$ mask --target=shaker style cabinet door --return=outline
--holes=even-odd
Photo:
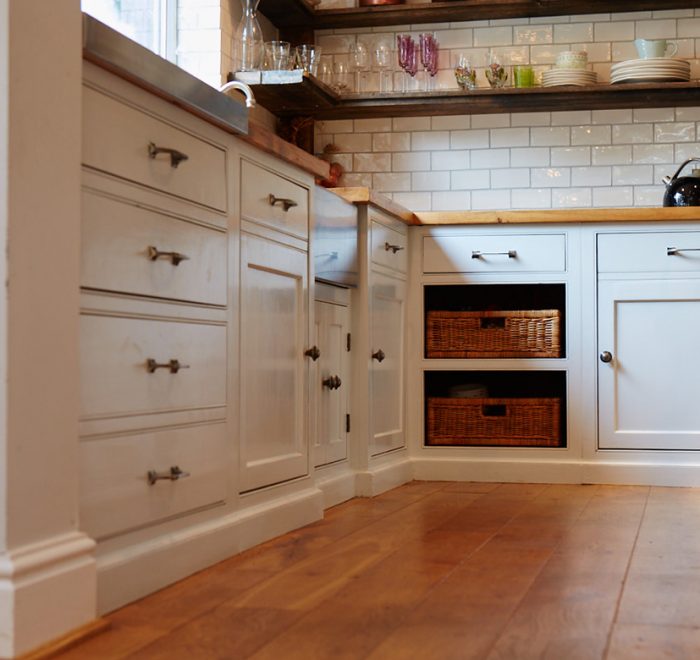
[[[285,481],[308,473],[307,414],[309,357],[304,356],[308,346],[308,263],[307,252],[243,233],[241,239],[240,362],[240,452],[241,490],[245,491]]]
[[[372,271],[371,278],[370,322],[371,342],[370,393],[372,434],[370,440],[370,452],[373,456],[405,445],[404,413],[404,347],[405,281]]]
[[[599,448],[604,449],[700,450],[700,406],[698,402],[698,379],[700,372],[700,280],[623,280],[599,282],[599,346],[598,366],[599,388]]]
[[[349,311],[348,307],[316,300],[315,311],[316,343],[321,353],[315,371],[315,382],[313,386],[316,390],[317,401],[316,412],[316,439],[314,455],[314,464],[319,466],[347,459],[347,443],[346,416],[349,411],[349,353],[347,349],[347,338],[349,330]]]

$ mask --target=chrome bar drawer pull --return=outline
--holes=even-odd
[[[176,481],[182,478],[190,477],[190,473],[183,470],[176,465],[170,468],[168,472],[158,472],[154,470],[149,470],[147,474],[148,484],[153,485],[160,480],[165,480]]]
[[[182,364],[176,359],[172,359],[168,362],[164,363],[158,363],[154,358],[148,358],[146,364],[148,372],[153,373],[160,368],[168,368],[172,374],[177,374],[180,369],[186,369],[191,366]]]
[[[404,247],[403,246],[395,245],[385,242],[385,243],[384,247],[385,251],[392,251],[393,254],[395,254],[399,251],[404,249]]]
[[[514,259],[517,258],[517,250],[509,250],[504,252],[490,252],[472,251],[472,259],[479,259],[485,256],[506,256],[510,259]]]
[[[170,155],[170,166],[176,169],[181,162],[188,160],[189,156],[184,153],[172,148],[159,147],[151,141],[148,146],[148,154],[151,159],[155,159],[158,154],[166,154]]]
[[[291,199],[287,198],[278,198],[273,194],[269,194],[268,200],[270,205],[274,206],[278,204],[282,206],[284,211],[287,212],[290,208],[298,206],[297,202]]]
[[[670,256],[678,255],[684,252],[700,252],[700,248],[687,248],[667,247],[667,255]]]
[[[160,251],[156,246],[148,246],[148,256],[150,260],[154,261],[162,257],[166,257],[170,259],[171,263],[175,266],[179,265],[182,261],[191,259],[188,256],[178,252],[172,251]]]

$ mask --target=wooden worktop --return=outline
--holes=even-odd
[[[382,194],[366,187],[341,187],[331,189],[332,191],[348,201],[357,204],[370,204],[377,207],[393,216],[408,225],[418,225],[423,223],[418,221],[416,214]]]

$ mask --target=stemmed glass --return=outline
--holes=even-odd
[[[421,63],[425,70],[424,87],[425,92],[432,89],[432,79],[437,74],[438,68],[438,42],[433,33],[422,33],[419,37]]]
[[[417,60],[417,51],[415,43],[410,34],[399,34],[397,37],[397,46],[399,66],[412,78],[416,75],[418,67]],[[406,91],[408,87],[408,78],[403,77],[403,91]]]
[[[392,54],[391,45],[384,40],[380,40],[374,46],[372,54],[373,68],[376,69],[378,77],[378,91],[381,93],[391,91],[391,78]]]
[[[366,45],[362,41],[358,41],[350,45],[349,62],[351,70],[355,72],[356,80],[355,91],[360,94],[363,90],[362,80],[365,74],[370,71],[370,59],[369,52]]]

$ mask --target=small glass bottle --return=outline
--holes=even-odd
[[[260,0],[241,0],[242,15],[233,37],[232,50],[234,69],[238,71],[255,71],[262,69],[262,59],[264,43],[261,29],[256,14],[257,8]]]

